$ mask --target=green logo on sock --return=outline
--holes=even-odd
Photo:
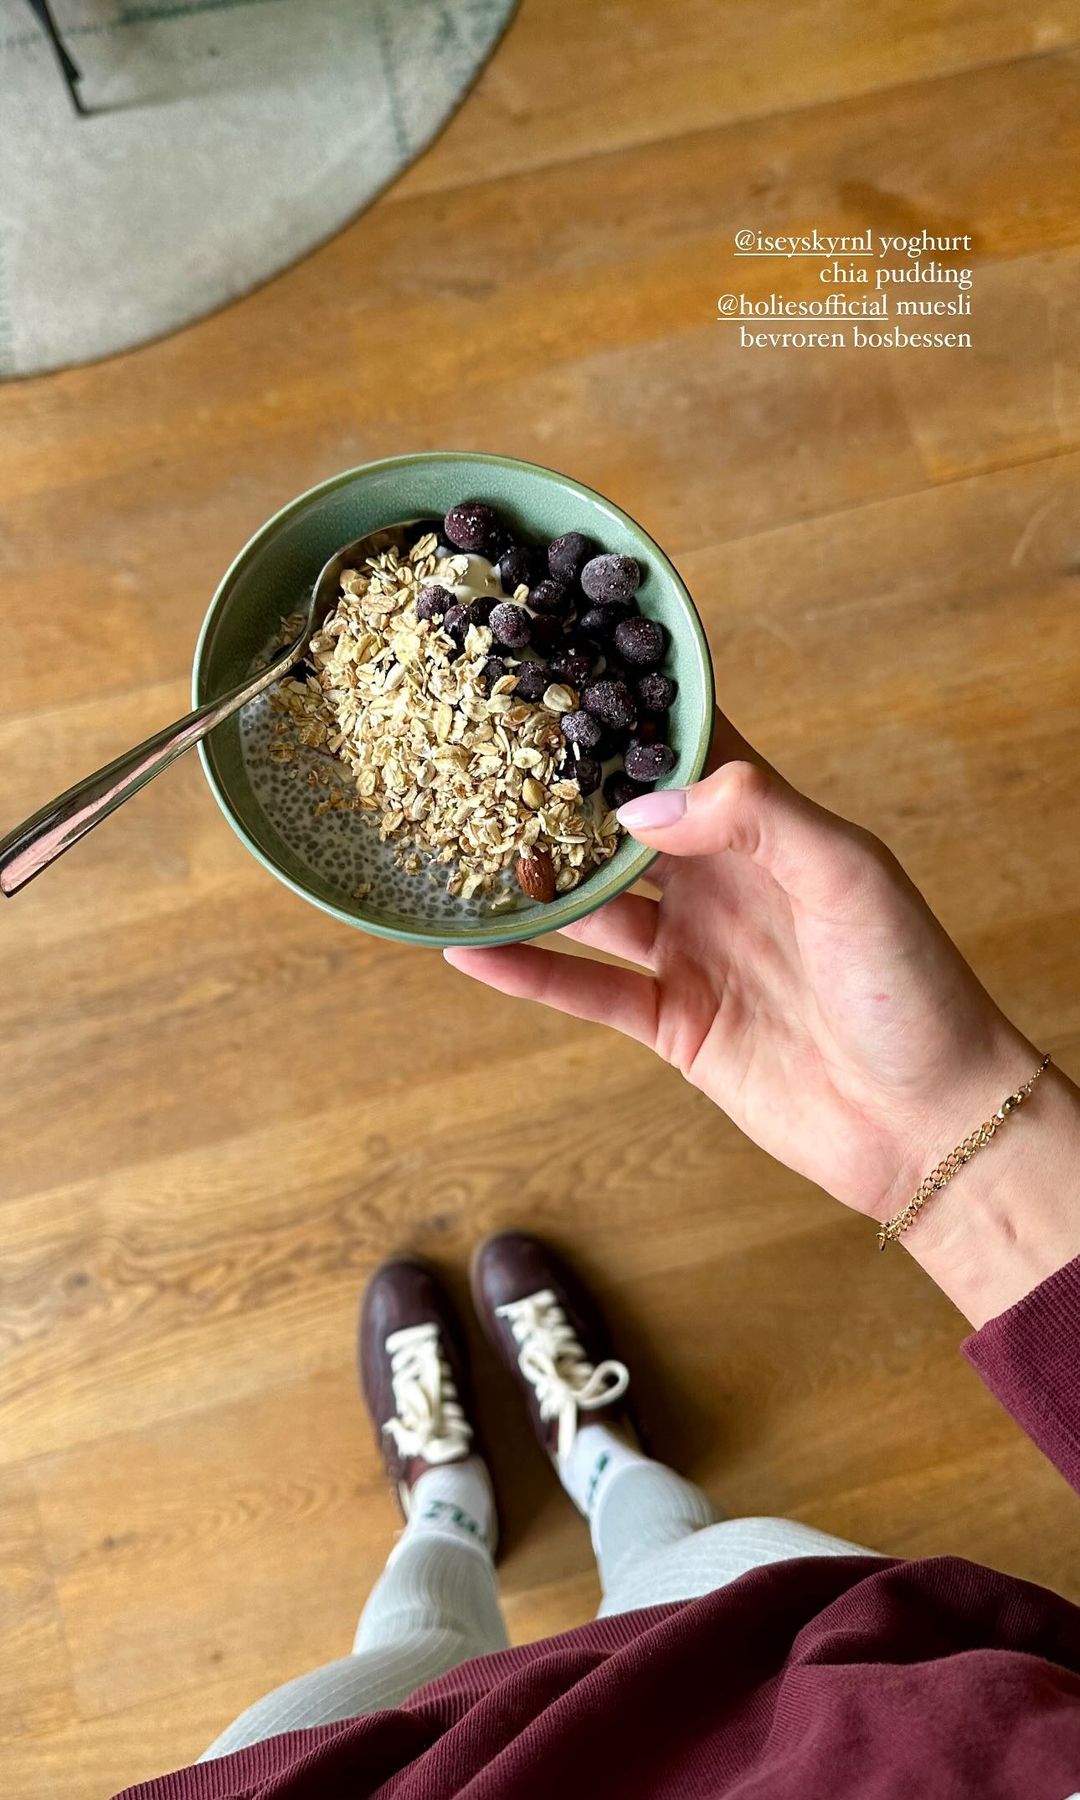
[[[587,1489],[585,1510],[587,1515],[591,1513],[593,1503],[597,1486],[601,1476],[609,1464],[610,1456],[607,1451],[603,1451],[598,1458],[590,1477]]]
[[[455,1504],[438,1499],[432,1499],[426,1506],[424,1510],[419,1516],[422,1520],[450,1523],[478,1538],[483,1535],[477,1522]]]

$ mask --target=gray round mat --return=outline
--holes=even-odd
[[[510,0],[53,0],[57,23],[83,75],[81,90],[93,114],[77,119],[48,43],[26,0],[0,0],[0,375],[24,375],[107,355],[168,332],[237,297],[302,256],[347,222],[422,151],[463,97],[515,7]]]

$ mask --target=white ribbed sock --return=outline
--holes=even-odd
[[[605,1490],[617,1471],[631,1464],[641,1464],[647,1461],[640,1450],[633,1446],[624,1432],[601,1423],[580,1424],[567,1460],[560,1466],[559,1473],[564,1487],[579,1510],[591,1521],[599,1508]]]
[[[486,1465],[480,1457],[471,1457],[431,1468],[418,1479],[411,1490],[408,1519],[399,1544],[391,1554],[391,1561],[402,1543],[424,1533],[431,1533],[458,1540],[465,1539],[490,1552],[494,1550],[495,1528],[495,1507],[492,1487]]]
[[[636,1465],[621,1463],[604,1485],[590,1519],[590,1532],[605,1595],[605,1611],[629,1610],[635,1605],[653,1604],[653,1600],[619,1603],[619,1590],[636,1572],[644,1589],[669,1548],[716,1522],[717,1514],[710,1500],[701,1490],[664,1465],[642,1457]]]

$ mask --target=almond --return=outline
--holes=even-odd
[[[554,898],[556,887],[554,869],[550,855],[544,850],[533,849],[519,855],[515,865],[515,874],[518,885],[529,898],[542,903],[550,902]]]

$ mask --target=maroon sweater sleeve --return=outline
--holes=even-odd
[[[963,1344],[964,1353],[985,1383],[1034,1442],[1079,1493],[1080,1484],[1080,1256],[1047,1279],[1004,1313],[990,1320]]]

